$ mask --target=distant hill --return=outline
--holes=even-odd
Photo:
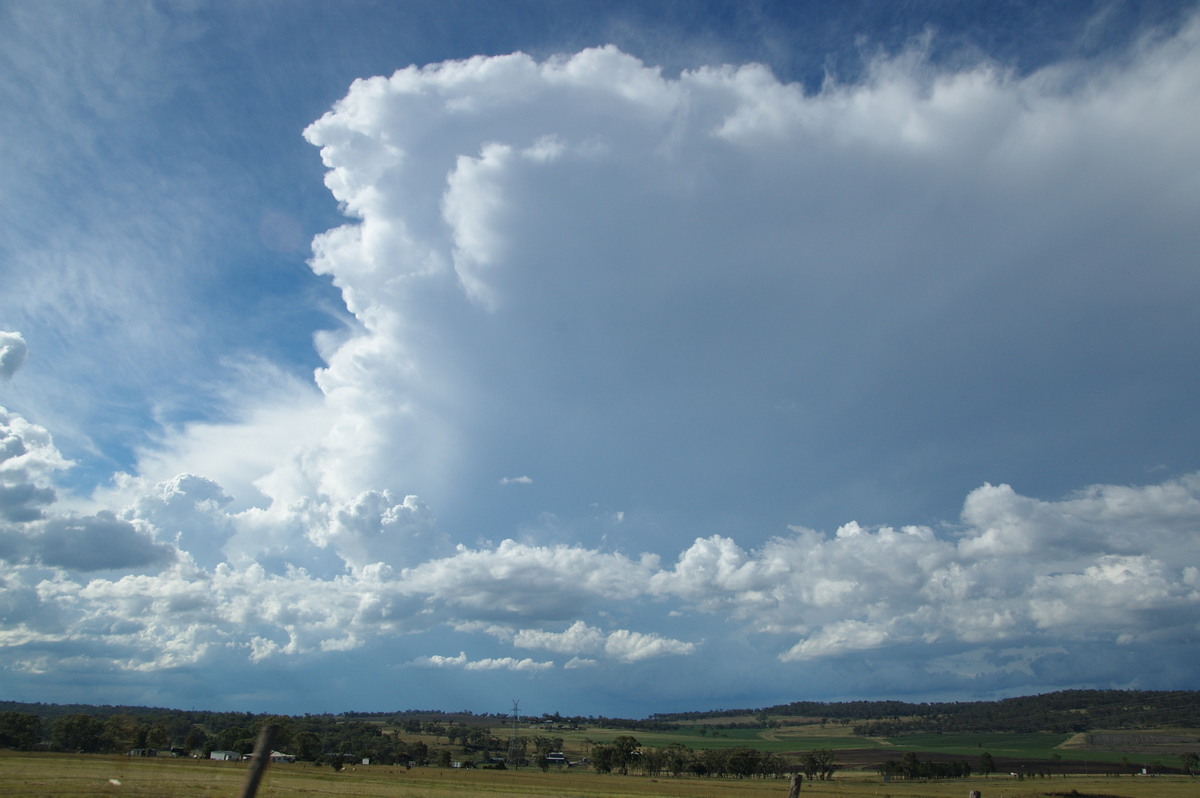
[[[542,716],[548,722],[634,730],[665,730],[682,723],[758,728],[773,725],[828,721],[854,724],[855,733],[864,736],[890,736],[918,732],[1038,732],[1079,733],[1089,731],[1180,727],[1200,728],[1200,691],[1069,690],[993,701],[912,703],[898,701],[796,702],[768,707],[653,714],[644,720],[589,716]],[[28,713],[47,723],[69,715],[84,714],[101,718],[125,716],[177,730],[201,725],[208,729],[223,729],[233,725],[249,727],[268,715],[130,706],[30,703],[0,700],[0,713]],[[408,709],[385,712],[351,712],[298,717],[294,721],[324,719],[341,723],[366,721],[404,726],[416,721],[499,726],[511,722],[507,715]]]
[[[892,736],[909,732],[952,731],[994,732],[1047,732],[1078,733],[1096,729],[1136,729],[1174,727],[1200,727],[1200,691],[1068,690],[1038,695],[990,701],[960,702],[909,703],[897,701],[860,701],[831,703],[802,701],[762,708],[655,714],[649,720],[660,722],[698,722],[752,716],[756,722],[737,724],[749,726],[762,725],[772,719],[802,718],[854,723],[856,734],[867,736]]]

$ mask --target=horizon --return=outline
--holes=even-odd
[[[513,697],[624,717],[653,696],[657,714],[692,706],[766,706],[805,700],[979,701],[1075,689],[1197,689],[1200,633],[1200,314],[1200,174],[1200,1],[1080,2],[665,2],[225,3],[170,4],[0,1],[0,127],[9,150],[0,185],[0,672],[15,701],[252,708],[281,715],[382,701],[502,710]]]
[[[558,710],[516,714],[520,719],[560,718],[564,720],[605,720],[639,722],[653,722],[660,717],[667,718],[677,715],[698,715],[702,717],[718,717],[726,713],[743,713],[754,714],[795,704],[815,704],[835,707],[842,704],[903,704],[915,707],[945,704],[955,706],[998,703],[1014,700],[1034,699],[1074,692],[1085,692],[1154,694],[1165,693],[1197,693],[1197,690],[1128,690],[1115,688],[1101,689],[1072,688],[1042,693],[1009,696],[1004,698],[968,701],[926,702],[901,701],[894,699],[854,699],[835,701],[820,701],[800,699],[767,706],[681,710],[670,712],[654,712],[638,717],[597,714],[581,714],[563,713]],[[246,712],[239,710],[221,710],[150,705],[144,705],[38,702],[26,702],[0,698],[0,703],[57,707],[84,707],[193,713],[275,715],[286,717],[378,715],[461,715],[511,719],[515,711],[499,712],[421,708],[374,710],[361,709],[309,713]]]

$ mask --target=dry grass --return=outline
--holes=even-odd
[[[787,798],[788,780],[737,780],[601,775],[585,771],[489,771],[361,766],[338,773],[327,767],[297,764],[269,766],[258,794],[261,798],[343,796],[405,796],[409,798],[449,798],[465,794],[477,798],[770,798]],[[103,796],[206,798],[238,795],[245,777],[246,765],[199,760],[131,759],[120,756],[1,753],[0,758],[0,795],[34,798],[67,798]],[[968,790],[979,789],[983,798],[1042,798],[1046,796],[1077,798],[1196,798],[1200,780],[1183,777],[1074,777],[1018,781],[1001,777],[975,777],[966,781],[882,783],[877,776],[848,774],[831,782],[805,783],[802,798],[967,798]]]

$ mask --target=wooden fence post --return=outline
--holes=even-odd
[[[257,740],[247,776],[239,798],[254,798],[266,767],[270,760],[274,739],[279,729],[279,725],[271,724],[265,724],[261,730]]]

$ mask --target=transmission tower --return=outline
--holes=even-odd
[[[519,701],[514,699],[512,711],[512,727],[507,758],[509,766],[516,768],[520,766],[520,752],[518,743],[519,725]]]

